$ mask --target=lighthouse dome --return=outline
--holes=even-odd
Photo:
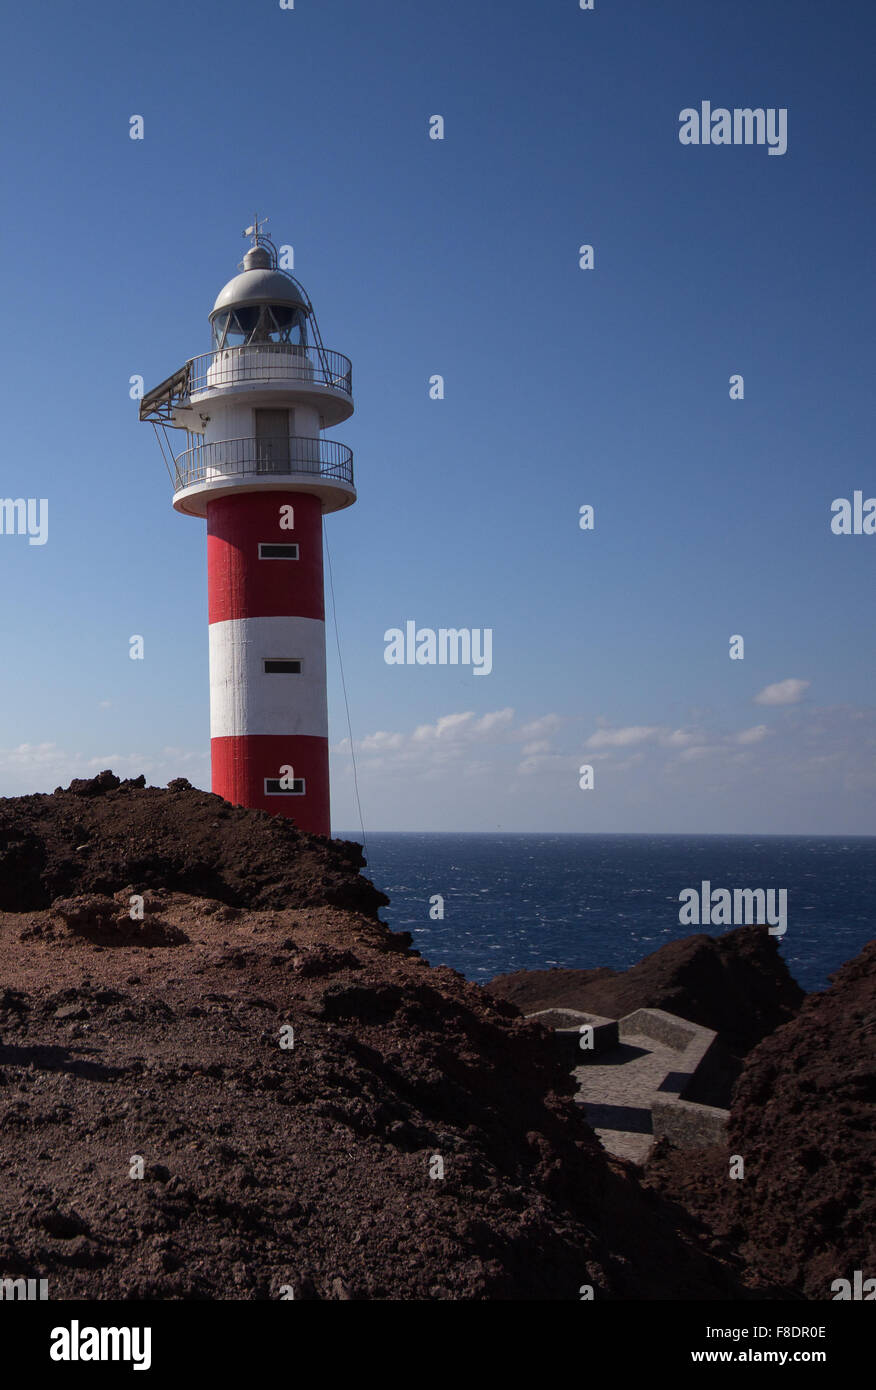
[[[216,300],[211,315],[219,311],[233,306],[272,303],[305,308],[307,304],[305,296],[295,280],[278,270],[266,267],[245,270],[230,280],[221,291]]]
[[[294,278],[270,265],[258,264],[259,256],[250,252],[245,259],[246,268],[227,283],[218,296],[210,315],[215,348],[263,342],[287,343],[303,346],[307,343],[306,323],[311,309],[304,291]],[[258,254],[263,248],[257,247],[253,251]]]

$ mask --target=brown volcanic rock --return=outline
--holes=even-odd
[[[590,1006],[580,1002],[585,996],[584,991],[592,992],[591,987],[599,983],[606,984],[622,979],[622,973],[606,967],[583,969],[554,967],[544,970],[521,970],[495,976],[482,986],[494,997],[504,999],[525,1014],[551,1008],[579,1008],[586,1011]]]
[[[0,1276],[47,1277],[50,1298],[275,1298],[288,1285],[299,1299],[578,1298],[581,1284],[592,1284],[597,1298],[745,1297],[731,1264],[713,1259],[655,1192],[643,1192],[626,1166],[608,1160],[570,1096],[572,1083],[544,1033],[446,967],[431,968],[373,916],[300,901],[345,891],[371,905],[379,895],[355,875],[357,848],[300,836],[286,822],[232,809],[201,792],[111,785],[3,803],[6,859],[0,865],[0,896],[29,906],[0,914]],[[188,874],[222,886],[223,900],[178,889]],[[66,855],[73,866],[53,909],[34,906],[32,896],[53,894]],[[145,920],[124,922],[130,885],[144,890]],[[256,907],[242,905],[251,871]]]
[[[764,1279],[786,1278],[812,1298],[830,1298],[830,1283],[837,1278],[852,1278],[855,1268],[876,1276],[876,1182],[873,1121],[876,1098],[876,941],[832,977],[830,990],[808,997],[798,1017],[767,1039],[749,1057],[736,1090],[729,1128],[730,1149],[746,1158],[746,1180],[736,1183],[736,1218],[746,1233],[742,1254]]]
[[[747,1266],[747,1278],[774,1286],[783,1283],[809,1299],[831,1299],[831,1282],[840,1278],[852,1280],[856,1269],[876,1278],[876,1171],[873,1118],[876,1095],[876,941],[833,976],[830,990],[809,996],[796,1017],[762,1042],[747,1059],[734,1096],[729,1125],[729,1147],[695,1154],[660,1147],[648,1167],[647,1181],[680,1204],[712,1231],[723,1248],[735,1247]],[[742,1155],[745,1165],[744,1179],[729,1179],[729,1155]]]
[[[164,901],[160,918],[186,938],[173,947],[95,944],[51,913],[0,916],[5,989],[0,996],[0,1273],[48,1277],[53,1298],[270,1298],[290,1284],[297,1298],[335,1299],[338,1280],[353,1298],[577,1298],[580,1284],[593,1283],[597,1297],[735,1297],[744,1293],[726,1268],[706,1257],[620,1167],[610,1165],[569,1094],[570,1078],[554,1058],[543,1032],[508,1016],[475,986],[400,949],[379,923],[332,908],[239,913],[229,922],[216,902],[175,894]],[[429,1177],[436,1154],[444,1164],[443,1180]],[[139,1155],[146,1170],[142,1180],[128,1176]],[[292,1048],[279,1045],[285,1025],[293,1027]]]
[[[763,926],[739,927],[715,938],[700,933],[665,945],[626,971],[556,969],[518,972],[497,976],[484,987],[495,997],[511,1002],[525,1014],[552,1007],[568,1007],[618,1019],[640,1008],[659,1008],[719,1032],[723,1043],[732,1053],[741,1056],[796,1013],[804,997],[779,952],[777,942]]]
[[[90,779],[75,779],[66,791],[59,788],[53,794],[0,799],[0,911],[20,912],[48,907],[56,898],[87,894],[110,895],[130,885],[130,893],[162,888],[208,897],[234,906],[269,907],[339,906],[374,916],[388,900],[357,872],[363,863],[360,845],[301,833],[289,819],[230,805],[220,797],[192,789],[184,779],[175,779],[167,789],[145,788],[143,777],[123,782],[107,770]]]

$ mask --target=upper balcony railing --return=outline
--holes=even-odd
[[[296,381],[326,386],[352,399],[352,366],[350,360],[337,351],[270,341],[229,347],[196,356],[187,363],[189,374],[187,384],[188,395],[193,395],[210,389],[231,386],[245,382],[274,381]]]
[[[352,449],[334,440],[285,435],[272,437],[242,438],[201,444],[176,456],[174,486],[176,492],[202,481],[220,483],[226,478],[247,474],[260,476],[313,474],[328,480],[337,480],[353,486]]]

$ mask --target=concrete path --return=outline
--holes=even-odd
[[[589,1122],[609,1152],[639,1165],[645,1162],[653,1144],[651,1105],[669,1076],[675,1072],[679,1058],[678,1051],[642,1035],[634,1034],[625,1037],[615,1048],[597,1054],[592,1061],[576,1068],[573,1073],[579,1088],[575,1098],[585,1109]]]

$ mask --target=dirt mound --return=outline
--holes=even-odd
[[[774,1286],[782,1281],[809,1299],[830,1299],[833,1280],[876,1276],[876,1166],[874,1162],[873,1105],[876,1100],[876,945],[875,941],[832,977],[831,989],[808,997],[796,1017],[762,1042],[747,1059],[736,1088],[729,1125],[729,1148],[694,1155],[660,1148],[649,1166],[647,1181],[678,1202],[710,1228],[725,1249],[735,1247],[747,1266],[747,1278]],[[744,1179],[729,1179],[730,1154],[744,1158]]]
[[[144,787],[144,778],[122,781],[108,770],[91,779],[79,779],[52,794],[0,799],[0,911],[21,912],[48,907],[56,898],[92,894],[111,896],[127,888],[131,894],[161,888],[199,895],[238,907],[296,907],[334,905],[374,916],[388,899],[357,873],[363,862],[360,845],[301,833],[288,818],[232,806],[220,797],[193,789],[185,779],[176,779],[165,789]]]
[[[289,824],[183,787],[159,791],[105,779],[62,792],[4,802],[0,897],[20,910],[0,913],[4,987],[0,992],[0,1277],[46,1277],[51,1298],[269,1298],[344,1299],[579,1299],[582,1284],[602,1298],[728,1298],[746,1296],[730,1261],[717,1261],[657,1193],[643,1191],[627,1168],[607,1158],[571,1097],[572,1082],[545,1033],[447,968],[431,968],[368,911],[351,912],[325,902],[341,893],[374,909],[381,896],[356,875],[359,848],[299,835]],[[143,899],[143,919],[124,915],[130,887]],[[191,883],[220,885],[221,894],[192,893]]]
[[[389,932],[372,920],[331,909],[237,913],[205,899],[168,894],[160,918],[184,938],[171,949],[122,942],[109,949],[89,938],[71,912],[0,916],[6,990],[0,996],[0,1120],[4,1170],[0,1201],[0,1273],[48,1278],[52,1298],[271,1298],[292,1287],[295,1298],[570,1298],[587,1282],[599,1297],[734,1297],[743,1292],[728,1269],[708,1257],[622,1169],[610,1165],[569,1094],[570,1080],[540,1030],[524,1024],[454,973],[399,951]]]
[[[741,1057],[775,1029],[793,1017],[805,996],[790,974],[774,940],[763,926],[739,927],[716,938],[700,933],[665,945],[626,971],[556,969],[518,972],[497,976],[484,987],[495,997],[507,1000],[525,1014],[552,1007],[570,1007],[617,1019],[640,1008],[660,1008],[717,1031],[730,1053]]]

